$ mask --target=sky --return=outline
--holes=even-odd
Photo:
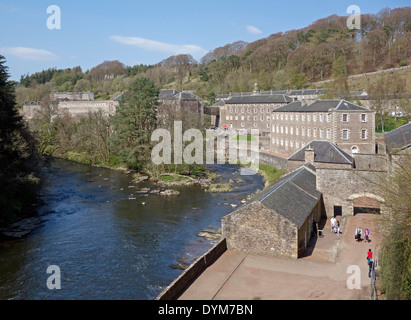
[[[107,60],[118,60],[128,66],[139,64],[155,64],[168,57],[178,54],[190,54],[198,61],[208,52],[214,49],[239,40],[250,42],[267,37],[274,33],[303,28],[317,20],[335,14],[348,17],[347,8],[352,5],[358,6],[362,13],[374,14],[387,7],[392,9],[411,5],[411,0],[350,0],[346,1],[318,0],[256,0],[252,1],[238,0],[144,0],[33,0],[0,0],[0,55],[5,56],[11,79],[19,82],[21,75],[34,73],[54,67],[60,69],[81,66],[83,72]]]

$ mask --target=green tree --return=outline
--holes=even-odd
[[[0,169],[0,224],[4,224],[14,220],[23,214],[25,209],[31,204],[35,196],[35,187],[38,181],[29,165],[33,162],[33,158],[32,139],[21,118],[16,107],[15,96],[15,83],[8,80],[8,69],[5,65],[5,58],[0,55]]]
[[[157,122],[156,116],[158,103],[159,89],[152,81],[144,77],[135,80],[124,95],[116,112],[116,115],[111,118],[114,133],[111,138],[112,151],[119,156],[121,160],[131,168],[141,171],[150,160],[151,152],[151,133],[155,130]]]
[[[300,74],[295,66],[294,68],[292,68],[290,75],[290,84],[293,88],[297,90],[305,88],[308,85],[309,81],[307,76],[304,72],[300,72]]]

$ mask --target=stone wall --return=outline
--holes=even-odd
[[[383,201],[382,192],[379,187],[379,184],[386,174],[386,171],[358,170],[352,169],[317,168],[316,172],[317,178],[317,189],[323,194],[325,210],[328,217],[332,217],[334,214],[334,206],[342,206],[342,216],[354,215],[354,208],[353,203],[355,199],[362,197],[368,197],[380,201],[381,205],[381,213],[386,214]]]
[[[205,254],[194,262],[191,266],[187,269],[174,281],[166,288],[163,291],[155,300],[176,300],[191,285],[194,280],[220,257],[227,249],[226,241],[227,240],[223,239]]]
[[[266,207],[258,201],[256,201],[241,208],[229,215],[222,218],[223,237],[225,237],[227,242],[227,248],[244,252],[268,255],[298,258],[297,235],[297,230],[296,226],[282,216],[278,214]]]

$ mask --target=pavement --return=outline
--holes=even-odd
[[[364,300],[369,299],[371,282],[368,276],[367,253],[371,248],[378,266],[378,253],[382,238],[381,229],[384,220],[380,215],[364,214],[353,216],[336,218],[340,221],[342,235],[337,235],[331,232],[330,222],[326,220],[322,238],[313,238],[305,256],[297,260],[277,257],[252,254],[230,250],[226,251],[216,262],[204,271],[184,293],[180,296],[179,300]],[[355,230],[358,226],[369,229],[371,242],[367,243],[363,242],[358,243],[354,238]],[[360,271],[360,289],[350,289],[347,283],[352,283],[351,279],[354,274],[350,270],[351,266],[358,266]]]

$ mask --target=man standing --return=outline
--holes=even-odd
[[[374,267],[374,263],[373,260],[369,260],[369,264],[368,262],[369,268],[369,278],[371,278],[372,272]]]
[[[359,243],[361,241],[362,229],[359,227],[357,227],[356,232],[356,238]]]

